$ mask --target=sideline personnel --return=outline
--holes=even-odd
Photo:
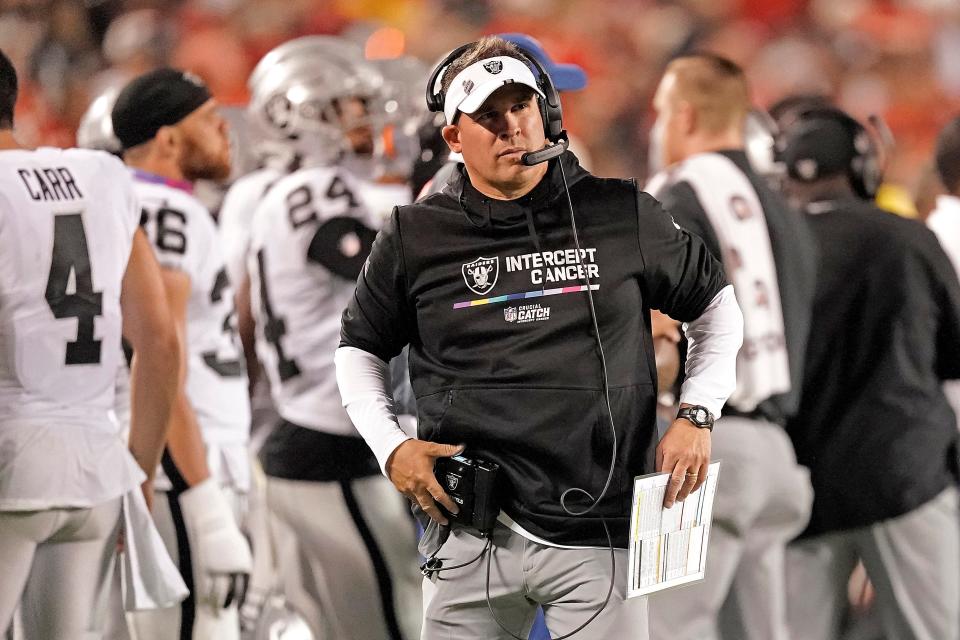
[[[807,470],[797,464],[792,444],[782,427],[797,409],[816,281],[816,250],[813,237],[800,213],[792,210],[750,166],[744,147],[745,122],[750,108],[748,84],[742,70],[735,64],[711,53],[680,57],[670,63],[654,98],[658,116],[655,128],[660,164],[668,167],[649,182],[646,190],[659,199],[681,225],[700,236],[718,259],[722,259],[744,316],[744,346],[737,359],[737,386],[717,424],[713,452],[726,463],[717,486],[705,581],[681,590],[669,590],[652,598],[651,627],[655,637],[704,640],[719,637],[720,610],[730,592],[735,592],[744,628],[731,637],[783,640],[787,637],[784,554],[786,544],[805,527],[813,495]]]
[[[787,171],[786,191],[802,205],[820,247],[821,267],[814,307],[817,329],[810,335],[799,411],[787,426],[800,462],[810,467],[814,498],[810,525],[787,552],[788,617],[792,639],[801,640],[836,638],[847,606],[846,583],[859,555],[876,590],[876,602],[885,637],[907,640],[937,640],[958,637],[960,620],[960,523],[956,470],[957,429],[940,381],[960,377],[960,284],[934,234],[919,224],[879,209],[871,203],[880,182],[879,150],[868,130],[844,112],[831,108],[814,108],[783,116],[783,157]]]
[[[528,632],[539,603],[555,636],[569,633],[599,609],[610,586],[610,554],[600,515],[609,523],[617,566],[613,597],[589,628],[588,636],[647,638],[646,599],[624,601],[628,518],[633,476],[662,469],[673,473],[667,504],[683,499],[704,480],[710,457],[710,432],[685,419],[676,419],[657,447],[655,426],[656,381],[648,311],[654,307],[691,324],[686,332],[692,344],[681,402],[718,413],[734,385],[735,355],[742,337],[742,318],[720,266],[700,240],[675,226],[654,200],[631,181],[594,178],[567,151],[547,164],[523,165],[523,155],[545,148],[547,126],[559,132],[559,113],[544,108],[544,93],[557,97],[545,78],[536,79],[516,47],[495,36],[480,40],[451,62],[442,77],[446,144],[464,158],[464,169],[442,192],[395,211],[379,235],[343,319],[342,340],[336,356],[338,380],[346,408],[393,484],[439,522],[446,523],[434,501],[456,510],[433,476],[434,461],[461,451],[500,464],[501,523],[494,532],[489,586],[481,563],[432,577],[437,591],[426,609],[423,638],[508,638],[488,610],[486,585],[492,610],[514,634]],[[417,397],[420,439],[408,439],[397,425],[384,384],[387,362],[409,343],[411,380]],[[589,517],[573,517],[559,504],[563,491],[581,486],[597,495],[609,471],[612,417],[619,445],[609,492]],[[476,557],[485,543],[456,527],[438,555],[449,567]],[[560,166],[568,179],[583,251],[575,252]],[[587,287],[592,287],[607,366],[602,368],[592,327]],[[604,403],[604,374],[609,375],[609,405]]]

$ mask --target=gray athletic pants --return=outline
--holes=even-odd
[[[19,603],[25,640],[100,640],[104,625],[107,596],[111,580],[121,519],[121,497],[91,508],[0,512],[0,631],[7,628]]]
[[[957,487],[950,487],[922,506],[902,516],[859,529],[820,536],[791,544],[787,550],[788,616],[793,640],[832,640],[840,636],[840,627],[847,608],[847,583],[858,559],[862,560],[876,592],[874,604],[886,638],[893,640],[957,640],[960,636],[960,516]]]
[[[424,592],[431,594],[425,610],[423,640],[487,640],[512,638],[496,622],[488,609],[486,597],[487,561],[491,562],[489,591],[491,604],[505,627],[518,636],[527,637],[533,625],[538,605],[542,605],[547,625],[553,637],[567,634],[585,622],[602,604],[610,587],[611,562],[609,549],[563,549],[536,543],[498,524],[494,532],[492,553],[467,567],[440,572],[424,580]],[[647,598],[641,597],[625,601],[627,550],[618,549],[614,551],[616,566],[613,589],[609,602],[597,618],[574,637],[581,640],[602,639],[648,640]],[[465,563],[479,555],[486,541],[455,528],[436,556],[447,567]]]
[[[797,464],[792,444],[783,429],[771,423],[737,417],[727,417],[717,421],[712,438],[712,458],[722,462],[715,502],[704,581],[651,595],[651,637],[655,640],[713,640],[722,636],[730,640],[784,640],[788,638],[784,568],[784,557],[786,544],[803,530],[808,522],[812,500],[812,490],[807,469]],[[735,633],[721,634],[718,621],[721,610],[732,591],[739,606],[738,617],[742,627]]]
[[[266,491],[273,547],[276,551],[281,587],[288,603],[308,624],[317,640],[412,640],[420,636],[421,598],[414,525],[405,500],[385,477],[378,474],[351,480],[323,482],[287,480],[268,476]]]

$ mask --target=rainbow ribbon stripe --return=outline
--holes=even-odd
[[[584,292],[588,289],[586,285],[574,286],[510,294],[455,303],[452,308],[459,309],[509,301],[535,298],[556,295]],[[595,291],[601,288],[599,284],[590,285],[590,289]]]

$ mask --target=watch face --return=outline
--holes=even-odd
[[[699,422],[705,424],[708,420],[708,416],[706,410],[702,409],[695,410],[695,419]]]

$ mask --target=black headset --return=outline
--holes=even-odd
[[[881,145],[870,130],[848,114],[836,108],[825,106],[805,109],[798,112],[793,116],[794,124],[787,127],[777,145],[777,152],[785,167],[788,177],[801,182],[815,182],[836,169],[837,158],[825,158],[822,146],[825,137],[835,135],[835,127],[827,125],[840,125],[845,132],[848,143],[845,150],[849,158],[842,168],[846,174],[854,191],[863,199],[874,199],[882,181]]]
[[[556,143],[566,140],[566,133],[563,129],[562,122],[562,111],[559,93],[553,83],[545,69],[535,57],[518,46],[521,55],[537,72],[536,83],[546,97],[536,96],[544,124],[546,138],[550,141]],[[436,87],[446,69],[458,58],[473,47],[476,42],[462,45],[454,50],[435,68],[430,77],[426,89],[426,104],[431,112],[443,112],[444,108],[445,94]]]

